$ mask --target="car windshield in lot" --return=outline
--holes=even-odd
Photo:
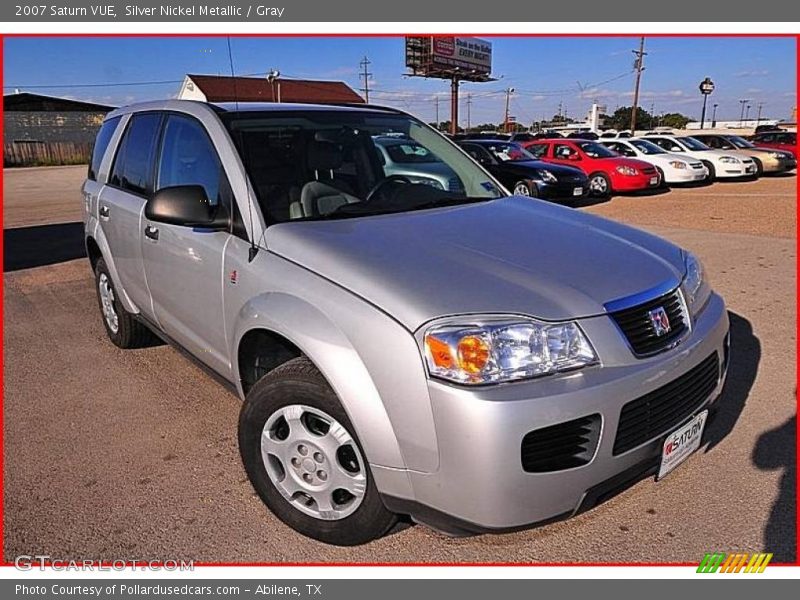
[[[604,158],[617,157],[618,154],[599,143],[591,141],[577,141],[576,144],[585,154],[592,158]]]
[[[500,162],[515,162],[537,160],[537,157],[526,150],[518,144],[509,142],[499,142],[490,144],[484,143],[480,145],[487,150]]]
[[[407,115],[354,109],[320,110],[303,111],[249,110],[222,113],[221,118],[239,152],[268,225],[285,221],[347,218],[416,210],[491,200],[508,195],[488,175],[452,143],[429,127]],[[420,176],[419,163],[439,163],[442,171],[448,174],[444,182]],[[376,140],[388,140],[392,148],[389,158],[400,157],[390,170],[381,159]],[[403,171],[403,164],[409,165],[408,174]]]
[[[631,140],[630,143],[643,154],[648,155],[666,154],[667,152],[655,144],[649,141],[645,140]]]
[[[386,150],[391,160],[396,163],[405,164],[434,163],[442,162],[441,160],[423,145],[409,140],[394,141],[394,140],[387,142],[377,138],[376,143],[383,146]]]
[[[695,151],[699,151],[710,150],[711,148],[693,137],[686,136],[676,138],[682,143],[689,149]]]
[[[756,148],[754,144],[743,138],[739,136],[732,136],[734,135],[724,138],[730,142],[736,147],[742,149]]]

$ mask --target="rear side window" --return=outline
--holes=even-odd
[[[534,144],[526,147],[527,150],[535,156],[540,158],[545,156],[547,152],[548,146],[545,144]]]
[[[116,117],[111,119],[106,120],[101,127],[96,137],[87,176],[91,180],[96,180],[100,165],[113,135],[120,121],[121,117]]]
[[[152,175],[155,149],[162,115],[155,113],[143,113],[134,115],[130,120],[118,150],[111,173],[109,184],[124,190],[140,195],[146,195],[152,191]]]

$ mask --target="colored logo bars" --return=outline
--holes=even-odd
[[[697,573],[715,573],[718,571],[721,573],[763,573],[773,556],[773,553],[756,553],[752,554],[744,553],[736,553],[728,554],[718,552],[705,554],[697,569]]]

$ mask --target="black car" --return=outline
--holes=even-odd
[[[542,162],[518,144],[501,140],[469,140],[458,142],[460,146],[514,194],[556,200],[584,198],[588,193],[588,181],[586,175],[578,168]]]

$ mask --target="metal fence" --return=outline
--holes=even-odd
[[[3,167],[12,167],[47,166],[65,165],[88,164],[91,156],[92,142],[51,142],[29,141],[15,141],[4,144]]]

